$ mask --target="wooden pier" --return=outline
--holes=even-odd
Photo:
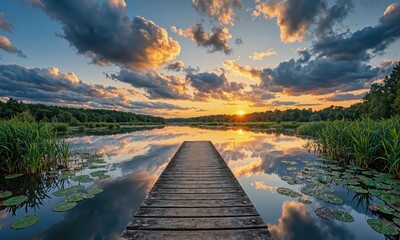
[[[122,239],[272,239],[267,227],[233,174],[219,153],[211,142],[203,141],[183,142],[178,150],[155,184],[150,192],[121,236]]]

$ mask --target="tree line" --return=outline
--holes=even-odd
[[[101,109],[94,109],[72,108],[68,107],[52,106],[41,104],[28,104],[11,98],[6,102],[0,102],[0,119],[10,119],[16,116],[19,116],[23,118],[29,117],[33,117],[33,120],[38,122],[42,121],[47,122],[61,122],[73,125],[78,123],[95,122],[121,123],[124,122],[140,122],[144,123],[148,122],[165,123],[166,121],[164,118],[155,116],[136,114],[135,113]]]
[[[299,109],[277,110],[251,113],[242,116],[236,115],[213,115],[189,118],[177,118],[169,119],[170,122],[270,122],[293,121],[301,122],[324,121],[343,120],[341,119],[354,120],[366,117],[376,120],[385,119],[400,115],[400,62],[394,68],[390,75],[385,77],[382,83],[376,83],[372,84],[369,92],[364,97],[362,102],[354,104],[347,108],[339,106],[332,106],[319,110],[313,111],[311,108],[307,109]]]

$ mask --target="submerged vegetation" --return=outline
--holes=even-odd
[[[64,139],[58,137],[56,132],[52,131],[50,126],[43,123],[32,123],[25,121],[20,121],[16,119],[9,120],[0,122],[0,171],[5,172],[12,172],[35,173],[50,169],[54,169],[67,166],[70,153],[69,144],[64,141]]]
[[[365,119],[354,121],[339,121],[320,123],[310,123],[302,126],[297,129],[298,133],[302,135],[306,135],[315,137],[312,143],[309,147],[314,147],[314,149],[325,154],[328,159],[337,161],[346,164],[353,164],[365,168],[373,168],[382,171],[387,171],[394,174],[400,178],[400,117],[379,121],[374,121],[369,119]]]

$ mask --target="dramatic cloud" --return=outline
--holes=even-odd
[[[177,62],[169,64],[165,67],[165,69],[178,72],[184,69],[185,65],[183,61],[177,61]]]
[[[365,61],[371,59],[371,54],[378,54],[382,52],[392,43],[400,38],[400,6],[398,3],[394,3],[388,6],[383,16],[379,20],[378,24],[372,27],[366,27],[351,34],[345,33],[335,35],[331,35],[321,38],[315,43],[313,44],[312,51],[321,56],[326,56],[336,61],[349,60],[358,61],[360,60]]]
[[[158,102],[143,102],[131,101],[129,98],[137,93],[131,90],[110,86],[105,86],[101,84],[92,84],[83,82],[73,73],[62,73],[56,68],[47,68],[43,69],[35,68],[28,68],[16,65],[0,65],[0,97],[13,97],[17,99],[28,100],[34,102],[42,102],[67,106],[94,108],[100,108],[124,110],[126,111],[140,109],[176,109],[181,110],[186,108],[166,103]]]
[[[94,0],[35,0],[31,3],[43,10],[49,16],[62,24],[63,33],[61,36],[69,42],[71,46],[75,48],[77,52],[90,58],[94,64],[103,65],[107,65],[111,63],[123,66],[127,68],[139,71],[158,67],[165,63],[174,59],[180,54],[180,46],[178,42],[169,37],[166,30],[158,26],[153,22],[142,17],[137,16],[131,20],[126,14],[126,3],[122,0],[110,0],[100,3]]]
[[[190,97],[186,92],[186,85],[184,80],[176,76],[168,75],[156,72],[157,71],[151,71],[144,73],[140,73],[123,69],[117,74],[108,74],[107,76],[115,80],[118,80],[127,83],[131,84],[135,88],[143,89],[147,93],[147,97],[151,99],[189,99]]]
[[[312,94],[316,95],[320,94],[324,94],[336,91],[342,91],[342,92],[362,89],[377,76],[380,71],[380,67],[373,67],[367,64],[361,62],[347,61],[334,61],[324,58],[310,60],[304,64],[300,61],[292,59],[281,63],[275,68],[258,69],[247,66],[239,66],[236,62],[231,60],[225,62],[224,66],[229,70],[255,80],[261,81],[260,87],[271,92],[284,92],[290,95]]]
[[[234,20],[238,19],[235,12],[235,9],[242,9],[241,0],[193,0],[192,2],[194,7],[198,13],[202,15],[206,15],[211,18],[217,21],[221,24],[225,24],[233,26],[234,24]]]
[[[27,56],[19,49],[14,46],[8,38],[2,35],[0,35],[0,49],[2,49],[10,53],[14,53],[18,55],[19,57],[26,58]]]
[[[228,42],[232,37],[229,32],[229,29],[225,27],[219,27],[221,28],[214,27],[210,33],[205,32],[202,24],[198,23],[193,27],[189,27],[185,29],[177,29],[175,26],[171,27],[171,30],[179,35],[190,39],[194,42],[198,44],[198,46],[203,46],[201,47],[209,48],[209,52],[223,51],[226,55],[227,54],[231,53],[232,49],[228,46]]]
[[[331,96],[325,98],[321,98],[320,100],[329,101],[338,102],[343,101],[360,100],[365,96],[365,93],[360,94],[344,93],[338,93],[340,94],[335,94]]]
[[[311,25],[315,21],[315,17],[322,8],[323,6],[323,0],[291,0],[277,1],[267,2],[269,1],[261,2],[258,0],[258,4],[253,12],[253,16],[257,17],[259,16],[263,16],[268,19],[277,18],[277,23],[279,27],[281,32],[280,37],[283,42],[288,42],[303,41],[305,38],[305,33]]]
[[[330,6],[326,0],[296,0],[264,1],[256,0],[257,4],[253,12],[253,16],[257,17],[262,16],[268,19],[277,18],[277,24],[281,31],[280,35],[282,42],[301,42],[305,40],[307,31],[315,25],[315,32],[317,36],[321,36],[325,34],[329,34],[333,33],[332,29],[334,25],[343,21],[343,20],[353,8],[353,4],[352,0],[337,0]]]
[[[6,15],[2,12],[0,12],[0,29],[7,32],[11,32],[13,28],[12,24],[7,20]]]
[[[255,60],[263,60],[265,56],[266,57],[271,56],[275,56],[277,55],[277,51],[273,48],[272,48],[268,50],[263,52],[254,52],[252,56],[249,57],[250,59]]]
[[[233,100],[237,98],[243,98],[243,92],[245,85],[241,83],[235,82],[229,82],[225,75],[223,71],[219,74],[205,72],[203,73],[190,73],[186,75],[186,78],[194,89],[195,90],[194,97],[195,100],[207,100],[212,99]]]

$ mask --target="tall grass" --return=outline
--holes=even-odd
[[[5,121],[0,121],[0,172],[13,172],[36,173],[51,168],[57,168],[61,166],[67,167],[67,165],[70,152],[69,145],[62,139],[57,137],[57,134],[47,125],[43,123],[31,123],[24,121],[20,121],[16,119]]]
[[[331,160],[344,160],[345,163],[357,165],[364,168],[373,168],[384,171],[386,170],[400,177],[400,118],[396,117],[388,120],[374,121],[369,119],[365,119],[354,121],[338,121],[322,123],[311,123],[301,126],[297,130],[298,134],[311,136],[315,138],[314,143],[314,148],[323,153]]]

